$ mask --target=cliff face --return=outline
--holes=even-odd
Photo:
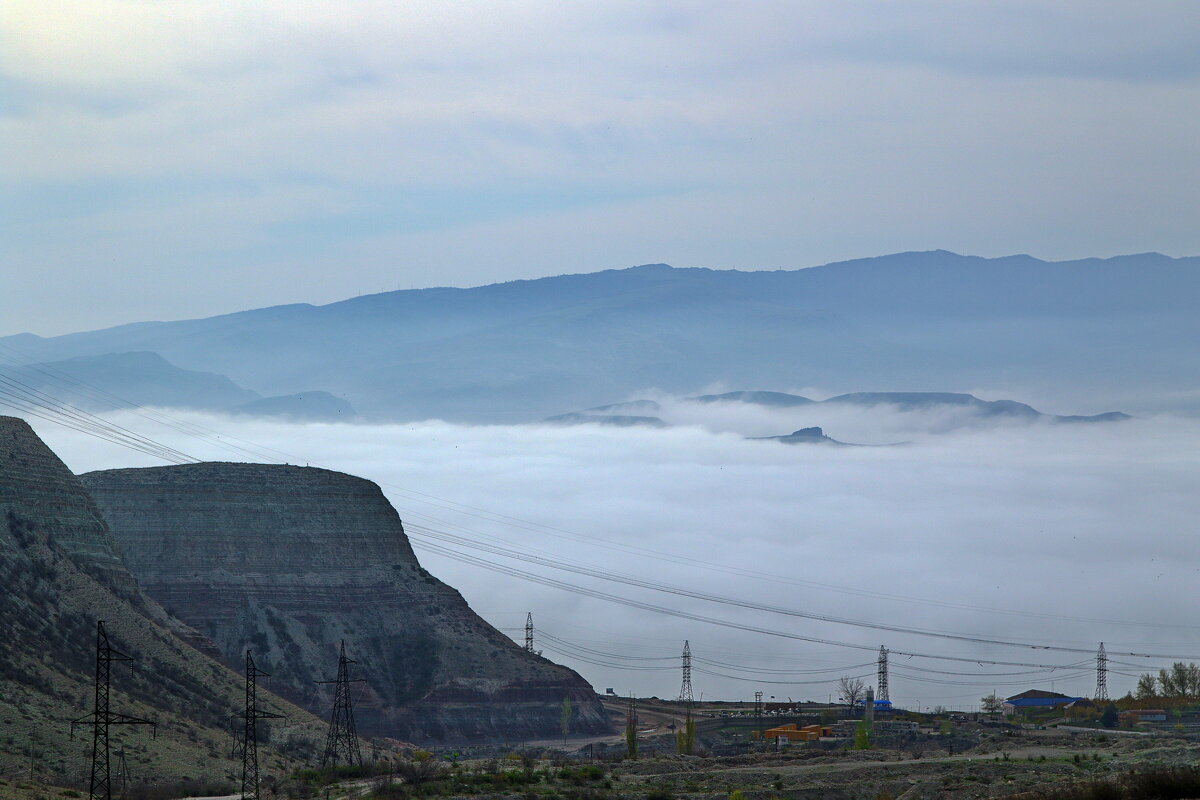
[[[77,479],[22,419],[0,416],[0,626],[0,731],[0,772],[9,774],[29,768],[29,741],[36,741],[35,777],[61,783],[85,782],[91,743],[87,733],[70,741],[68,721],[91,711],[97,619],[103,619],[113,646],[137,658],[137,670],[112,670],[112,710],[159,721],[157,738],[152,740],[148,732],[128,732],[129,769],[140,779],[176,780],[182,777],[228,779],[236,766],[229,759],[228,719],[243,700],[242,677],[191,646],[204,640],[144,595],[120,560],[118,547],[95,504]],[[284,703],[291,733],[316,743],[322,735],[320,722],[299,709]],[[280,765],[279,755],[264,749],[264,765]]]
[[[328,713],[332,690],[313,681],[334,677],[339,640],[345,639],[349,656],[358,661],[357,720],[361,732],[420,742],[512,741],[558,735],[562,697],[569,697],[574,708],[573,732],[607,732],[611,725],[590,686],[573,671],[526,652],[474,614],[458,592],[434,578],[419,565],[395,511],[375,483],[317,468],[227,463],[95,472],[82,476],[123,548],[129,567],[146,592],[179,617],[211,638],[230,662],[249,646],[261,655],[275,690],[317,713]]]

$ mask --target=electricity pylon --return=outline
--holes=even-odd
[[[877,700],[886,701],[890,701],[888,682],[889,665],[888,658],[889,652],[885,646],[881,646],[879,652],[877,670]]]
[[[685,640],[682,656],[682,681],[681,688],[678,700],[685,702],[690,707],[693,702],[692,675],[692,658],[689,641]]]
[[[328,729],[325,749],[321,764],[322,768],[328,766],[337,767],[340,759],[348,764],[361,766],[362,761],[353,714],[353,703],[350,690],[350,683],[365,682],[361,679],[350,680],[348,676],[348,665],[356,662],[346,657],[344,640],[341,640],[337,677],[334,681],[318,681],[322,684],[335,683],[334,704]]]
[[[111,667],[113,661],[129,661],[132,667],[133,658],[111,647],[102,619],[97,621],[94,704],[92,712],[71,722],[72,736],[76,725],[84,725],[93,727],[93,739],[91,773],[89,789],[89,800],[112,800],[109,727],[113,725],[150,725],[156,733],[156,722],[112,712],[110,708],[110,693]]]
[[[256,667],[251,650],[246,650],[245,685],[245,706],[244,711],[234,716],[234,719],[241,719],[243,723],[239,742],[235,728],[235,754],[239,752],[242,756],[241,793],[242,800],[259,800],[259,769],[257,753],[257,720],[262,719],[281,719],[283,715],[273,713],[257,706],[257,678],[270,676]]]
[[[1101,642],[1096,657],[1096,681],[1095,700],[1100,701],[1105,701],[1109,700],[1107,685],[1107,656],[1103,642]]]

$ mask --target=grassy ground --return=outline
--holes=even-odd
[[[983,733],[968,751],[952,754],[930,747],[914,750],[795,747],[783,752],[768,751],[721,756],[658,755],[633,761],[589,762],[551,753],[472,760],[436,758],[361,782],[354,794],[385,800],[417,800],[421,798],[474,798],[526,800],[852,800],[932,800],[943,798],[1047,797],[1053,800],[1151,800],[1155,797],[1200,797],[1200,745],[1180,739],[1159,738],[1134,740],[1094,734],[1057,735],[1053,733],[1003,734]],[[339,784],[318,788],[281,787],[288,796],[339,796]]]

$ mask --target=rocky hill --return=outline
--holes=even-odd
[[[357,705],[359,730],[416,742],[514,741],[558,735],[561,701],[568,696],[575,710],[574,732],[608,732],[610,724],[590,685],[573,671],[525,651],[476,615],[458,592],[433,577],[418,564],[396,512],[375,483],[324,469],[278,465],[208,463],[168,467],[103,471],[82,475],[126,553],[130,569],[152,597],[213,640],[231,663],[249,645],[269,664],[275,690],[318,713],[329,707],[330,690],[313,679],[334,675],[339,641],[343,638],[364,682]]]
[[[23,420],[0,416],[0,584],[0,642],[0,775],[28,774],[30,744],[34,744],[34,777],[56,785],[85,785],[90,756],[90,736],[69,738],[69,721],[91,711],[96,621],[103,618],[114,646],[138,659],[135,671],[113,669],[112,710],[159,721],[157,739],[144,730],[114,729],[112,741],[126,749],[132,780],[169,783],[183,779],[231,780],[237,767],[229,755],[228,721],[243,699],[243,684],[240,676],[196,647],[213,646],[144,595],[121,561],[119,549],[96,506],[78,480]],[[264,697],[288,715],[288,727],[277,726],[274,742],[281,746],[290,737],[297,756],[323,735],[321,723],[309,714],[264,692]],[[264,746],[260,757],[266,770],[300,763]]]

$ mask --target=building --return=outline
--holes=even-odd
[[[1122,721],[1128,721],[1133,724],[1144,723],[1166,723],[1168,716],[1168,712],[1164,709],[1135,709],[1121,712],[1119,716]]]
[[[1059,708],[1063,708],[1084,698],[1069,696],[1054,692],[1033,689],[1005,699],[1002,705],[1002,711],[1005,716],[1009,716],[1027,711],[1034,711]]]
[[[774,740],[782,745],[794,742],[816,741],[823,737],[832,735],[832,729],[818,724],[799,727],[795,724],[787,724],[763,731],[762,737],[767,740]]]

